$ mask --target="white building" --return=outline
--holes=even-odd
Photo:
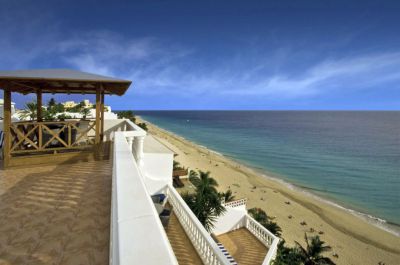
[[[4,111],[4,100],[2,99],[0,99],[0,118],[3,119]],[[11,114],[14,115],[15,113],[15,104],[13,101],[11,104]]]
[[[64,107],[64,108],[69,109],[74,107],[78,104],[73,101],[67,101],[63,103],[62,103]]]
[[[0,131],[3,131],[3,124],[4,106],[4,100],[2,99],[0,99]],[[19,120],[18,115],[16,112],[15,104],[13,101],[11,104],[11,109],[12,121],[14,122]],[[1,152],[1,148],[0,150]]]

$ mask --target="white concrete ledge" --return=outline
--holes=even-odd
[[[115,265],[146,264],[178,264],[175,256],[149,194],[148,194],[138,167],[126,140],[125,132],[116,132],[114,139],[114,155],[113,176],[112,201],[110,259],[110,264]]]

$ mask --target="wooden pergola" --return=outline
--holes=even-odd
[[[123,95],[130,86],[131,81],[118,79],[79,71],[63,69],[49,69],[47,70],[32,70],[0,71],[0,89],[4,89],[4,142],[3,147],[5,167],[11,166],[37,164],[47,161],[51,155],[53,160],[64,161],[88,151],[92,153],[96,152],[103,141],[104,125],[104,95]],[[43,93],[60,94],[96,94],[96,115],[95,120],[87,122],[86,127],[82,129],[82,124],[78,120],[64,121],[44,121],[42,113],[42,97]],[[12,91],[26,95],[35,92],[37,101],[37,120],[33,121],[11,122],[11,95]],[[89,135],[91,130],[94,130],[94,140]]]

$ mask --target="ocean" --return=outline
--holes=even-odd
[[[137,111],[136,114],[158,126],[256,169],[260,172],[292,184],[296,187],[341,206],[399,235],[400,213],[400,111],[199,111]]]

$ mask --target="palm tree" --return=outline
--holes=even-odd
[[[267,230],[268,230],[276,236],[280,237],[281,235],[282,230],[281,227],[275,222],[269,221],[262,224]]]
[[[295,240],[296,246],[297,250],[298,249],[300,257],[304,264],[305,265],[335,265],[335,264],[330,258],[324,257],[321,254],[324,252],[330,251],[331,247],[330,246],[326,246],[324,241],[320,240],[319,236],[318,235],[313,237],[308,238],[306,232],[305,235],[306,248],[304,248],[296,241]]]
[[[182,196],[185,201],[190,208],[200,221],[207,231],[211,231],[218,216],[225,212],[225,207],[222,205],[221,200],[216,188],[218,185],[217,181],[210,176],[210,172],[199,171],[199,174],[193,171],[192,171],[189,177],[189,179],[195,187],[195,194],[186,194]]]
[[[258,222],[262,225],[268,230],[276,236],[280,237],[281,235],[282,230],[280,226],[275,222],[272,222],[270,217],[268,217],[265,211],[260,208],[252,208],[248,210],[248,213]]]
[[[224,202],[230,202],[235,200],[235,197],[230,189],[229,189],[225,192],[220,192],[219,195],[223,200],[224,198]]]
[[[35,102],[36,101],[26,102],[24,110],[21,111],[21,118],[24,119],[28,118],[28,116],[30,120],[34,120],[37,116],[37,103]]]
[[[269,217],[267,215],[265,211],[264,211],[260,208],[252,208],[248,210],[248,213],[258,222],[262,224],[263,223],[265,223],[269,221]]]
[[[81,112],[82,116],[82,119],[85,120],[86,120],[86,118],[90,113],[90,109],[88,108],[83,107],[80,112]]]
[[[182,170],[185,168],[181,166],[180,163],[174,160],[173,163],[173,170]]]
[[[199,193],[204,194],[218,194],[218,192],[216,188],[218,185],[217,181],[214,178],[210,177],[210,172],[204,172],[200,170],[199,173],[198,173],[194,171],[190,173],[189,179]]]
[[[298,251],[297,248],[286,247],[285,244],[285,240],[282,239],[279,243],[275,259],[272,263],[274,265],[302,265],[302,261]]]
[[[52,107],[56,106],[56,100],[53,98],[51,98],[48,103],[48,107],[50,108],[54,108]]]

